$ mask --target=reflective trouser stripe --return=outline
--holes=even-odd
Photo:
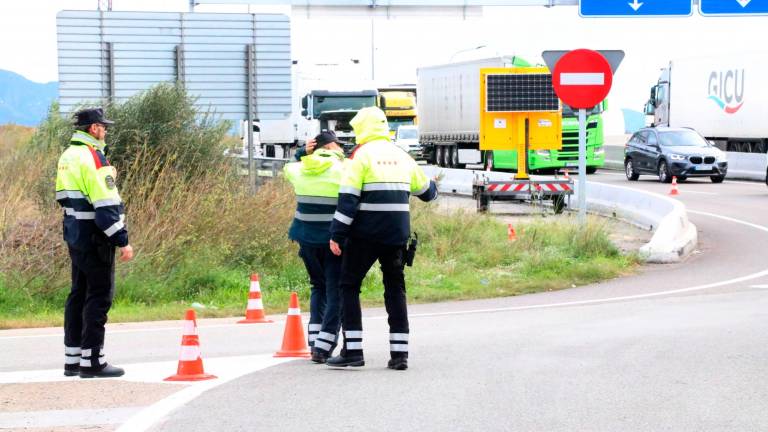
[[[80,364],[81,362],[81,358],[78,354],[77,356],[71,355],[65,355],[65,364],[70,365],[76,364]]]
[[[82,351],[80,347],[65,347],[65,354],[68,355],[73,355],[80,356]]]
[[[315,348],[318,348],[329,352],[332,347],[331,344],[319,339],[315,339],[314,344]]]
[[[247,303],[247,309],[263,309],[263,303],[262,299],[249,299]]]
[[[317,332],[321,330],[322,328],[322,324],[313,323],[309,323],[308,326],[309,331],[313,331]]]
[[[403,341],[407,342],[409,339],[409,334],[407,333],[390,333],[390,341]]]
[[[390,351],[395,352],[408,352],[408,345],[406,344],[390,344]]]
[[[346,342],[345,345],[347,350],[361,350],[363,349],[362,344],[362,342]]]
[[[312,343],[316,341],[317,335],[314,333],[310,333],[308,336],[308,342]]]
[[[357,338],[361,339],[363,336],[363,331],[359,330],[360,331],[357,330],[353,331],[344,331],[345,338]]]
[[[337,336],[334,334],[329,333],[321,331],[318,335],[318,338],[327,341],[331,342],[335,342]]]

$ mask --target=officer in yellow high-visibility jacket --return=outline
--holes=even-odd
[[[345,160],[343,151],[334,133],[330,131],[321,133],[313,140],[311,154],[302,156],[300,162],[288,163],[284,169],[285,178],[292,183],[296,194],[297,206],[294,219],[289,231],[290,239],[299,243],[300,247],[299,254],[304,263],[310,278],[311,289],[310,296],[310,317],[308,325],[308,337],[312,359],[315,363],[325,363],[337,344],[340,325],[341,293],[339,289],[341,258],[333,254],[328,248],[330,236],[330,225],[336,209],[340,184]]]
[[[385,114],[377,107],[362,108],[351,121],[358,145],[345,169],[341,184],[337,209],[332,223],[330,247],[334,254],[342,256],[342,275],[340,284],[343,297],[342,324],[344,332],[344,347],[339,356],[328,359],[327,364],[334,367],[363,366],[361,307],[359,297],[361,284],[370,267],[378,260],[383,274],[384,296],[389,326],[390,354],[389,369],[407,370],[409,329],[404,278],[404,252],[410,233],[409,197],[413,195],[426,202],[437,198],[436,185],[407,153],[392,143]]]
[[[129,243],[128,234],[125,224],[124,207],[116,186],[116,171],[104,155],[106,128],[114,122],[105,119],[102,108],[80,110],[76,115],[76,130],[68,147],[59,158],[56,185],[56,199],[64,209],[63,236],[67,243],[72,265],[72,287],[66,302],[64,323],[65,361],[65,376],[79,375],[84,378],[99,377],[115,377],[123,375],[123,369],[110,365],[105,361],[103,349],[107,314],[111,306],[114,292],[115,248],[120,248],[120,260],[127,261],[133,258],[133,250]]]

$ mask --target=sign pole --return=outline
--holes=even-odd
[[[587,180],[586,165],[586,110],[582,108],[578,110],[579,134],[579,162],[578,166],[579,172],[578,198],[579,214],[578,218],[580,223],[586,223],[586,184]]]

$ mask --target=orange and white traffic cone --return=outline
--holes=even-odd
[[[304,328],[302,323],[300,307],[299,306],[298,296],[296,292],[292,292],[288,311],[281,350],[275,353],[273,357],[294,357],[307,358],[311,356],[304,334]]]
[[[195,312],[192,308],[186,312],[183,330],[180,357],[176,374],[165,379],[165,381],[198,381],[216,378],[216,376],[204,372],[203,364],[200,352],[199,341],[197,330]]]
[[[671,189],[669,193],[669,195],[679,195],[677,180],[677,177],[675,176],[672,177],[672,182]]]
[[[508,224],[508,240],[511,241],[515,241],[517,240],[516,236],[516,232],[512,224],[510,224],[512,223]]]
[[[564,170],[563,178],[566,180],[570,180],[569,171],[566,167]]]
[[[271,323],[273,321],[266,318],[263,305],[258,274],[251,274],[250,286],[245,319],[238,321],[238,323]]]

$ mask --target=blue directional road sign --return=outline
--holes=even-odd
[[[719,16],[720,15],[768,15],[768,0],[700,0],[700,10],[701,14],[706,16],[711,15]]]
[[[582,17],[631,17],[635,16],[644,17],[675,16],[690,16],[692,13],[692,0],[580,0],[579,5],[579,12]]]

